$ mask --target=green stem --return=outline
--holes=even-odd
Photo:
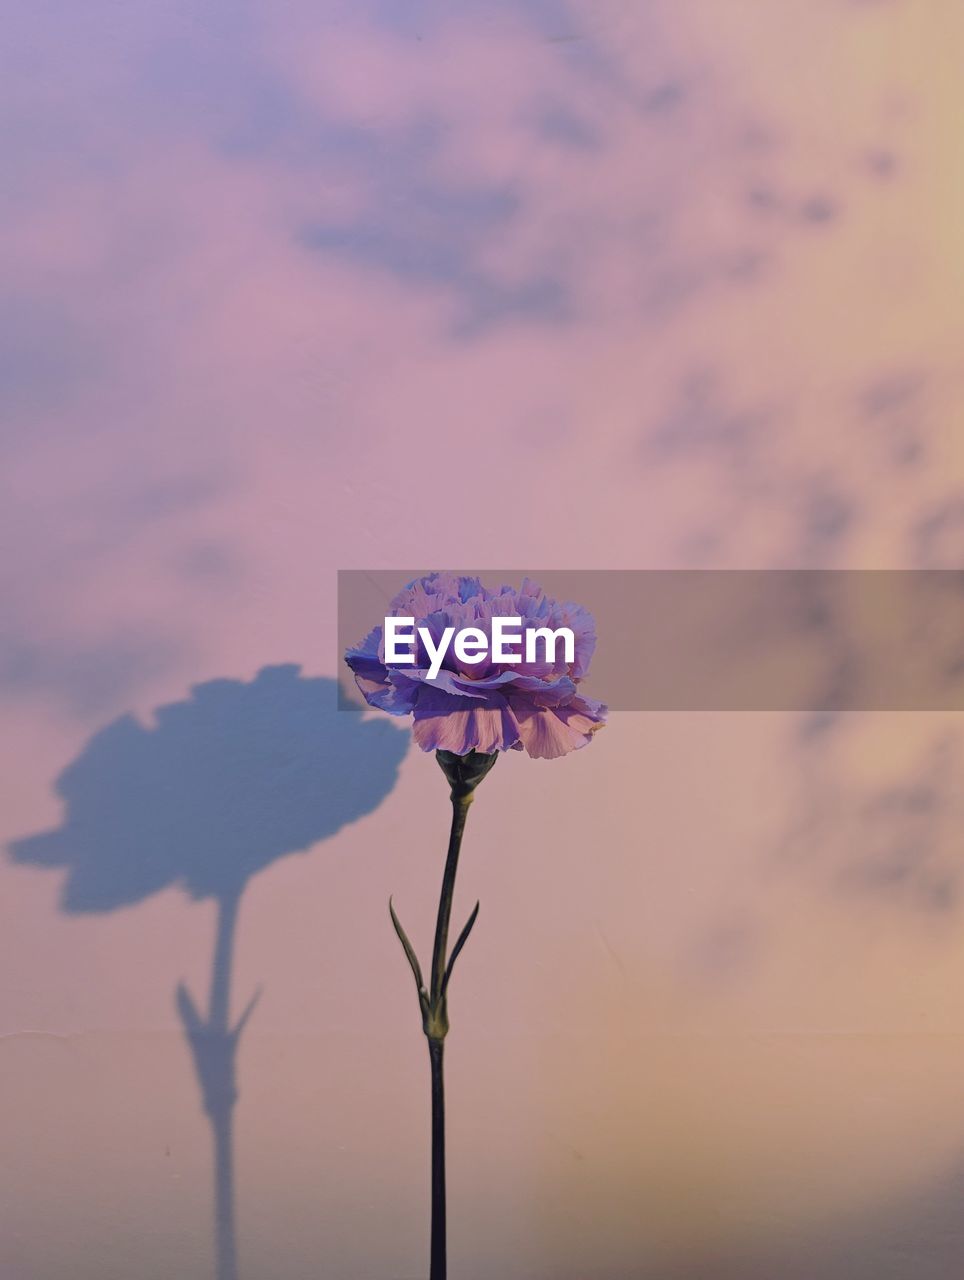
[[[470,752],[463,756],[439,749],[435,756],[450,785],[452,820],[437,917],[431,968],[427,991],[417,956],[398,918],[390,898],[389,906],[392,922],[415,979],[424,1033],[428,1041],[431,1073],[432,1121],[431,1204],[431,1255],[430,1280],[447,1280],[446,1243],[445,1126],[443,1067],[444,1040],[448,1032],[447,991],[453,967],[475,923],[479,908],[477,903],[455,944],[451,956],[447,955],[450,923],[458,864],[468,809],[477,786],[491,769],[498,758],[498,752],[487,754]]]
[[[446,1216],[445,1139],[443,1061],[444,1038],[448,1030],[447,1001],[443,988],[447,959],[448,937],[458,863],[468,808],[473,798],[473,793],[461,794],[453,787],[452,796],[453,813],[436,926],[431,973],[430,1003],[434,1014],[432,1030],[436,1033],[428,1035],[430,1056],[432,1103],[432,1160],[431,1183],[432,1196],[430,1280],[447,1280]]]
[[[468,808],[474,798],[472,793],[458,795],[453,788],[452,800],[453,814],[437,918],[431,973],[431,999],[434,1005],[440,999],[445,970],[449,928],[454,895],[455,879]]]
[[[446,1280],[447,1267],[445,1148],[444,1086],[443,1075],[444,1040],[429,1040],[432,1100],[432,1154],[431,1177],[432,1199],[430,1269],[430,1280]]]

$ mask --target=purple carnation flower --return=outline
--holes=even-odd
[[[558,644],[554,661],[495,663],[487,656],[482,663],[460,664],[451,644],[436,679],[428,681],[430,658],[421,640],[415,641],[415,664],[386,664],[383,627],[377,625],[359,645],[344,655],[367,702],[394,715],[414,714],[414,739],[424,751],[441,750],[460,755],[524,748],[532,758],[555,758],[587,744],[605,719],[606,706],[577,692],[579,683],[588,671],[596,639],[593,618],[582,606],[549,599],[538,585],[525,578],[520,590],[504,585],[497,592],[486,589],[478,579],[436,572],[411,583],[390,602],[393,616],[414,617],[416,629],[427,628],[436,647],[446,627],[478,627],[491,640],[492,617],[521,617],[522,653],[527,630],[570,627],[574,640],[573,662],[565,661]]]

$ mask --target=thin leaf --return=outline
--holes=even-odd
[[[480,904],[477,902],[453,949],[446,968],[441,988],[441,995],[444,996],[457,958],[465,944],[473,927],[479,912]]]
[[[402,945],[414,976],[419,994],[424,990],[424,986],[421,969],[415,952],[395,912],[391,897],[389,903],[392,921],[397,935]]]

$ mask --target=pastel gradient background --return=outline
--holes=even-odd
[[[2,48],[2,391],[0,689],[3,716],[0,1061],[0,1275],[5,1280],[207,1280],[214,1275],[211,1137],[175,988],[205,1004],[218,899],[225,900],[234,841],[244,859],[230,973],[231,1027],[258,986],[264,993],[237,1043],[233,1165],[242,1280],[408,1280],[425,1275],[428,1176],[427,1069],[411,980],[387,916],[390,891],[423,952],[428,948],[448,813],[435,763],[379,730],[377,751],[342,751],[332,689],[336,568],[491,563],[567,568],[960,566],[963,540],[964,12],[955,0],[599,0],[593,3],[309,3],[305,0],[13,0],[4,13]],[[449,1050],[451,1273],[460,1280],[897,1280],[959,1277],[964,1245],[964,963],[960,717],[952,715],[621,714],[587,750],[553,763],[501,760],[472,810],[455,912],[483,909],[453,986]],[[88,893],[65,898],[64,871],[23,860],[25,848],[86,868]],[[191,897],[183,877],[209,857],[212,880]]]

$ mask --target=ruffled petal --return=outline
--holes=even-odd
[[[425,751],[444,749],[462,756],[472,750],[487,753],[509,749],[519,740],[519,724],[508,705],[481,705],[424,686],[415,709],[413,731],[414,741]]]
[[[588,744],[596,730],[602,726],[605,708],[600,704],[578,697],[565,706],[533,710],[520,705],[521,700],[513,699],[512,704],[519,726],[519,738],[529,755],[534,758],[557,758]]]
[[[578,682],[586,675],[596,638],[593,618],[582,606],[550,600],[538,584],[526,579],[519,589],[503,586],[497,591],[487,590],[477,578],[434,572],[410,583],[391,601],[395,615],[413,617],[417,627],[425,627],[437,645],[446,628],[476,626],[490,638],[493,616],[520,617],[522,634],[533,628],[569,626],[575,638],[573,662],[567,663],[559,645],[553,661],[493,663],[489,657],[479,663],[458,662],[451,645],[443,660],[445,665],[433,680],[428,680],[429,658],[424,642],[417,640],[414,664],[385,664],[382,627],[375,627],[361,644],[345,653],[360,690],[370,704],[396,715],[414,713],[414,737],[423,750],[443,749],[458,754],[523,748],[537,758],[554,758],[585,745],[606,718],[606,707],[575,692]]]

